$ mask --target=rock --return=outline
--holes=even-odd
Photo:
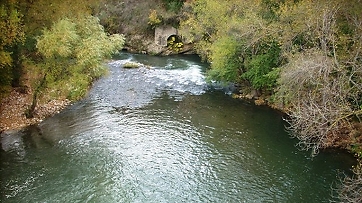
[[[258,106],[262,105],[266,105],[266,101],[263,99],[257,99],[255,100],[254,101],[255,105],[259,105]]]
[[[142,64],[134,62],[128,62],[124,64],[123,65],[122,67],[127,69],[138,68],[144,65],[142,65]]]

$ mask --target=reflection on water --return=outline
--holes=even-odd
[[[354,160],[344,153],[323,153],[312,159],[308,152],[301,152],[294,146],[295,140],[290,139],[284,131],[284,124],[279,113],[263,107],[257,107],[241,101],[233,99],[221,92],[208,89],[203,77],[204,65],[193,58],[177,57],[153,57],[138,55],[124,55],[118,60],[110,63],[110,75],[97,82],[87,98],[39,125],[21,132],[2,135],[1,168],[1,202],[328,202],[332,192],[331,187],[337,183],[339,174],[348,171]],[[152,67],[130,70],[121,68],[122,63],[130,60],[141,62]]]

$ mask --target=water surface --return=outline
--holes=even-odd
[[[46,120],[38,126],[29,128],[20,132],[2,134],[1,141],[2,146],[0,166],[1,176],[1,202],[177,202],[329,202],[334,187],[342,173],[349,173],[349,169],[353,163],[353,158],[341,152],[323,152],[313,159],[308,152],[300,151],[295,147],[296,141],[290,138],[284,130],[284,123],[280,114],[265,107],[258,107],[243,101],[233,99],[222,90],[217,90],[206,84],[204,76],[205,65],[195,57],[158,57],[124,54],[109,64],[110,74],[95,83],[94,87],[85,99],[69,107],[61,113]],[[120,67],[127,61],[136,61],[149,66],[138,69],[124,69]]]

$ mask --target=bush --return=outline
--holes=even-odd
[[[162,17],[158,15],[156,10],[151,10],[148,18],[149,19],[148,21],[148,25],[153,29],[155,29],[158,25],[162,23]]]
[[[214,42],[211,46],[210,50],[212,50],[210,58],[212,62],[211,69],[208,73],[208,80],[216,80],[226,82],[237,82],[240,80],[240,76],[242,72],[241,68],[242,66],[242,62],[239,57],[240,55],[240,43],[236,39],[227,36],[223,36],[223,37]]]
[[[182,8],[184,1],[182,0],[163,0],[165,5],[166,9],[167,10],[175,12],[181,11],[179,10]]]
[[[339,197],[341,202],[362,202],[362,164],[360,161],[357,166],[355,166],[353,170],[354,174],[354,177],[347,177],[343,180],[342,184],[339,188],[338,191]]]
[[[257,55],[251,56],[251,59],[246,64],[246,72],[241,76],[250,82],[253,88],[257,89],[261,89],[272,90],[276,85],[277,80],[279,77],[279,73],[280,69],[278,68],[280,64],[280,60],[279,59],[281,50],[277,43],[272,43],[271,45],[265,48],[266,49],[265,53]]]
[[[282,68],[281,76],[279,80],[279,87],[276,96],[283,104],[287,104],[290,111],[289,114],[290,119],[288,128],[293,136],[297,137],[300,141],[299,145],[305,149],[312,149],[314,154],[318,153],[319,149],[329,147],[337,140],[342,132],[344,132],[346,127],[350,126],[350,118],[359,113],[351,108],[350,104],[346,98],[354,94],[349,86],[350,74],[344,69],[335,65],[334,58],[328,56],[319,49],[314,49],[307,52],[293,55],[289,58],[289,63]]]

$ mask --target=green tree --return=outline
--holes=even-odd
[[[116,34],[110,36],[105,33],[97,18],[90,16],[86,17],[70,19],[65,18],[58,21],[49,29],[45,29],[42,34],[37,40],[37,49],[44,58],[43,63],[39,65],[39,70],[40,80],[35,84],[33,102],[27,113],[28,117],[31,117],[37,103],[38,95],[46,90],[58,93],[57,97],[63,95],[72,100],[81,98],[86,92],[91,82],[103,74],[105,70],[103,64],[105,59],[109,57],[114,53],[121,49],[124,43],[124,36]]]
[[[246,79],[250,82],[252,87],[257,90],[272,90],[276,86],[276,82],[279,77],[279,73],[280,71],[279,67],[281,63],[280,60],[280,56],[281,50],[279,46],[275,41],[270,44],[264,44],[264,51],[259,54],[253,55],[246,63],[246,68],[245,73],[241,76]]]
[[[83,16],[92,15],[98,10],[99,6],[103,0],[57,0],[50,1],[46,0],[33,0],[29,1],[19,1],[19,7],[21,11],[24,16],[23,18],[25,37],[25,45],[23,48],[23,53],[33,58],[33,60],[39,60],[35,54],[36,50],[37,37],[42,34],[42,30],[45,28],[50,28],[53,24],[61,19],[67,18],[71,19],[76,18],[80,18]]]
[[[235,39],[227,36],[223,36],[223,37],[217,40],[212,44],[210,48],[212,51],[210,55],[210,61],[212,61],[212,69],[208,73],[209,79],[215,79],[219,81],[240,82],[241,78],[240,77],[243,71],[242,66],[242,60],[243,59],[239,58],[240,54],[240,50],[241,43]]]
[[[277,24],[271,22],[276,19],[275,9],[276,5],[272,8],[269,1],[259,1],[251,0],[243,1],[199,0],[193,2],[189,5],[193,9],[186,9],[191,11],[185,15],[187,19],[181,23],[181,32],[187,39],[196,43],[195,47],[201,57],[208,60],[211,64],[211,69],[209,72],[209,78],[229,82],[246,83],[259,90],[264,89],[271,89],[275,86],[279,73],[277,68],[280,64],[280,58],[281,50],[278,43],[279,33]],[[262,13],[269,6],[273,13],[273,17],[267,17]]]

